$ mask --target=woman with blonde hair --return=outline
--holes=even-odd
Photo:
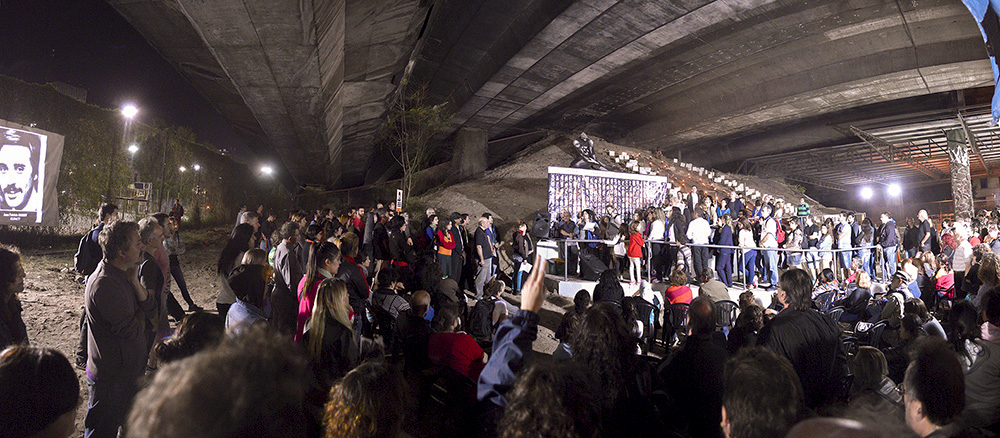
[[[228,278],[228,283],[236,298],[236,302],[232,304],[225,319],[225,326],[227,331],[237,333],[252,325],[267,322],[270,316],[270,308],[267,301],[267,286],[271,281],[272,271],[267,259],[267,253],[261,248],[252,248],[243,255],[241,265],[235,268]]]
[[[303,343],[311,360],[317,379],[326,391],[338,380],[360,363],[360,352],[359,341],[352,327],[352,316],[346,284],[341,279],[329,278],[320,282],[312,308],[312,314],[307,323],[303,337]]]

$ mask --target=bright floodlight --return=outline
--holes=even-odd
[[[133,104],[127,104],[121,108],[122,115],[128,119],[132,119],[136,116],[138,112],[138,108]]]
[[[186,172],[187,168],[184,166],[180,166],[179,168],[180,172]]]
[[[868,188],[867,186],[862,188],[860,194],[863,199],[871,199],[873,195],[873,191],[869,186]]]
[[[262,173],[266,175],[270,175],[273,174],[273,169],[269,166],[262,166],[260,170],[261,170]]]
[[[200,171],[201,167],[199,164],[195,164],[194,166],[193,164],[193,169],[196,171]]]
[[[887,189],[887,193],[891,196],[899,196],[901,193],[901,187],[897,184],[890,184]]]
[[[135,155],[134,154],[139,151],[139,147],[135,144],[131,144],[128,148],[128,150],[131,154]]]

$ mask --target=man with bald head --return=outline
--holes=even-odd
[[[475,231],[474,243],[479,262],[477,274],[475,280],[475,287],[476,299],[483,298],[483,287],[492,277],[493,260],[495,245],[495,241],[490,230],[490,219],[484,216],[479,219],[479,225]]]
[[[406,371],[418,371],[427,369],[432,365],[429,359],[427,350],[429,337],[431,333],[430,323],[427,317],[429,312],[431,299],[429,293],[425,291],[417,291],[410,297],[409,302],[410,310],[400,313],[396,320],[394,335],[396,347],[402,349],[405,360],[404,367]]]
[[[720,339],[714,336],[716,324],[714,301],[705,296],[700,296],[691,301],[688,314],[688,326],[690,333],[682,348],[672,355],[665,364],[658,370],[667,385],[669,393],[676,396],[676,406],[680,412],[673,413],[667,418],[663,418],[664,422],[678,422],[676,426],[687,429],[691,436],[704,437],[722,437],[722,431],[720,427],[723,384],[723,375],[727,354],[724,337]]]

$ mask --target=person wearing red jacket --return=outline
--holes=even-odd
[[[451,221],[445,221],[444,225],[438,228],[436,232],[437,244],[438,248],[437,253],[437,259],[443,273],[446,278],[455,278],[456,274],[453,270],[452,256],[452,252],[456,247],[454,236],[452,232],[453,225]]]

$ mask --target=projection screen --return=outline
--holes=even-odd
[[[0,120],[0,225],[57,226],[59,222],[58,198],[56,187],[64,143],[64,136],[10,122]]]
[[[606,206],[610,205],[619,214],[626,218],[631,218],[634,210],[655,205],[661,205],[667,200],[671,187],[667,177],[581,169],[573,168],[548,167],[549,182],[548,209],[554,221],[560,212],[570,212],[574,217],[584,209],[591,209],[600,214],[604,214]]]

